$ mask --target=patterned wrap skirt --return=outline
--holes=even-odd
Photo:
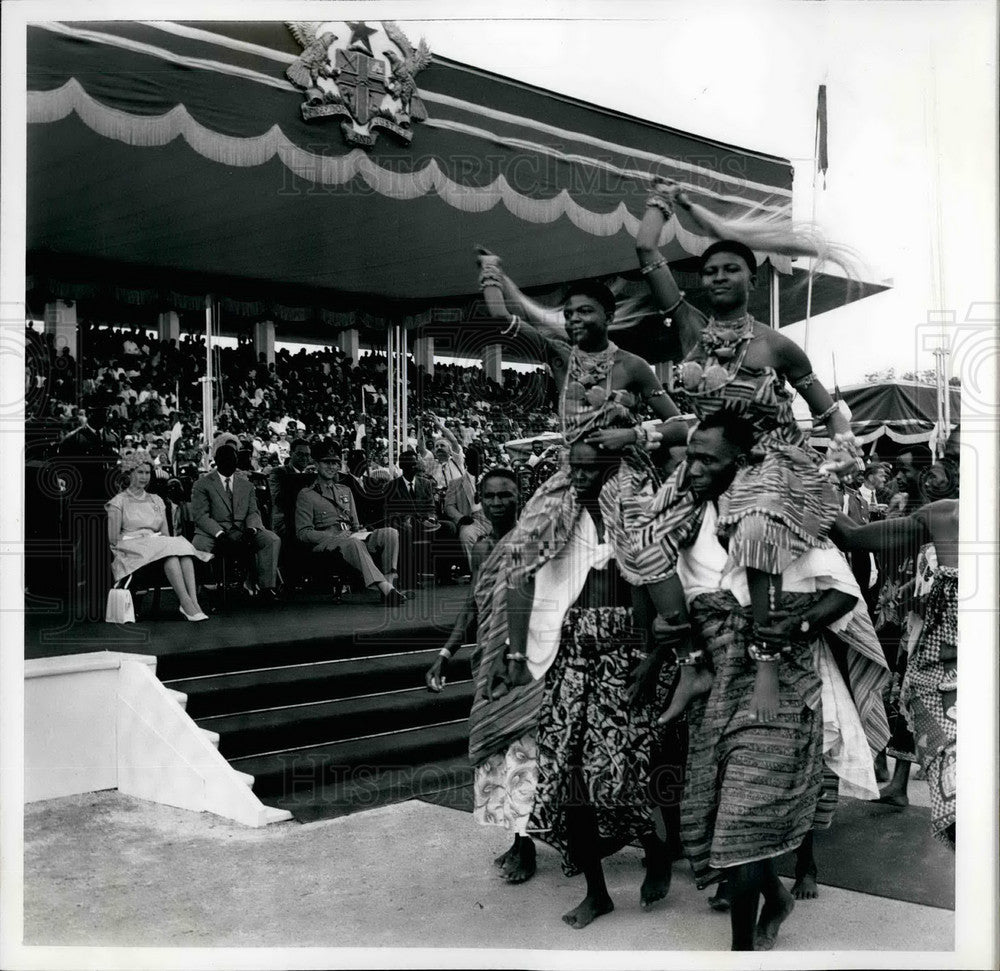
[[[925,772],[931,797],[932,829],[934,837],[954,848],[956,811],[957,625],[957,592],[958,572],[956,568],[937,567],[930,580],[930,590],[922,607],[923,625],[909,656],[900,693],[900,700],[914,737],[917,757]]]
[[[502,827],[518,835],[526,835],[534,802],[538,776],[537,747],[534,732],[515,740],[505,751],[494,754],[474,768],[474,818],[477,823]]]
[[[750,608],[742,608],[729,592],[717,592],[696,597],[691,606],[692,624],[711,654],[715,669],[714,685],[706,698],[696,699],[688,709],[689,745],[685,790],[681,810],[681,837],[699,888],[716,881],[727,867],[779,856],[797,847],[810,830],[828,825],[832,807],[820,807],[824,776],[821,683],[815,669],[812,642],[794,645],[778,660],[779,710],[775,721],[761,725],[749,718],[748,709],[755,683],[756,665],[746,654],[751,629]],[[794,610],[812,602],[818,595],[784,593],[781,605]]]
[[[629,707],[624,700],[630,677],[645,652],[645,637],[633,627],[630,607],[576,608],[569,610],[562,628],[559,652],[545,679],[545,690],[538,725],[538,781],[530,829],[561,852],[564,872],[570,875],[580,871],[568,848],[567,807],[588,804],[595,808],[600,837],[606,845],[623,846],[654,833],[653,807],[670,801],[670,789],[679,787],[677,774],[662,758],[663,748],[674,735],[655,724],[668,701],[677,669],[665,664],[650,704]]]

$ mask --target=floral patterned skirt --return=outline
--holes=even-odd
[[[600,837],[609,844],[622,846],[654,833],[653,808],[664,801],[657,796],[663,780],[655,778],[666,733],[655,721],[666,706],[676,670],[665,664],[653,702],[629,708],[624,699],[631,675],[645,651],[645,637],[632,626],[632,609],[621,607],[570,608],[564,621],[558,655],[547,674],[538,727],[538,784],[529,829],[560,851],[566,874],[579,872],[568,846],[566,807],[587,803],[595,808]]]
[[[538,775],[537,746],[534,734],[528,734],[514,741],[506,751],[493,755],[474,769],[474,818],[479,824],[500,826],[518,835],[525,835],[534,803]]]

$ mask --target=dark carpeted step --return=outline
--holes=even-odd
[[[284,799],[302,796],[305,792],[343,781],[352,775],[357,779],[366,769],[372,773],[394,769],[403,770],[415,766],[431,766],[443,760],[459,757],[468,749],[468,725],[466,717],[453,723],[424,727],[367,738],[362,738],[263,756],[256,756],[229,760],[235,769],[255,776],[254,792],[261,798]]]
[[[295,664],[301,664],[433,649],[443,643],[446,636],[439,627],[424,623],[417,623],[408,628],[366,632],[333,629],[322,635],[297,636],[293,622],[288,626],[288,639],[236,646],[203,647],[194,651],[159,655],[157,663],[157,675],[162,680],[176,680]],[[212,633],[206,624],[206,636]]]
[[[432,694],[422,687],[389,693],[223,716],[198,719],[199,726],[220,734],[220,752],[229,759],[405,729],[456,720],[467,716],[472,704],[473,684],[469,681],[450,686],[447,692]]]
[[[187,711],[195,719],[321,701],[329,701],[386,691],[393,691],[423,686],[425,672],[434,659],[435,651],[425,651],[389,656],[308,664],[232,674],[166,681],[167,686],[188,695]],[[470,653],[464,652],[451,662],[451,678],[463,680],[471,678]]]
[[[465,755],[431,764],[421,764],[400,769],[373,769],[366,767],[360,771],[349,772],[342,781],[319,786],[288,797],[266,800],[269,804],[292,812],[296,820],[303,823],[335,817],[414,799],[448,805],[453,799],[452,792],[471,794],[473,771]],[[462,802],[472,800],[469,794]]]

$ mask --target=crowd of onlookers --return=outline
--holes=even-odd
[[[210,467],[209,444],[202,436],[202,382],[206,357],[204,336],[185,334],[179,341],[158,339],[141,329],[119,330],[81,325],[79,362],[65,347],[57,351],[53,335],[26,328],[26,392],[29,447],[44,450],[87,425],[124,453],[140,446],[151,450],[158,468],[192,464],[201,470]],[[246,338],[239,338],[236,347],[215,348],[214,433],[232,432],[251,453],[251,469],[262,471],[286,461],[294,438],[333,435],[348,449],[361,449],[372,463],[387,466],[387,360],[379,351],[362,355],[356,364],[334,345],[295,353],[280,348],[269,365]],[[411,362],[409,368],[410,446],[426,435],[428,414],[444,415],[447,428],[483,467],[516,457],[504,454],[505,443],[555,430],[553,387],[545,373],[504,370],[504,387],[490,380],[480,368],[436,364],[433,376]]]
[[[283,478],[293,472],[297,492],[316,475],[316,449],[335,447],[340,455],[337,472],[352,493],[362,527],[377,529],[389,524],[403,534],[402,561],[408,562],[413,529],[426,547],[433,531],[453,570],[460,567],[484,526],[475,491],[480,475],[492,466],[511,466],[519,473],[522,503],[558,465],[555,387],[544,372],[505,371],[502,388],[477,367],[436,364],[433,376],[410,362],[408,389],[409,433],[401,448],[409,457],[390,472],[387,433],[387,358],[382,352],[365,353],[356,364],[334,345],[295,353],[280,347],[269,365],[246,338],[215,350],[215,425],[210,442],[202,438],[201,407],[205,357],[204,337],[186,334],[178,341],[157,339],[145,330],[81,326],[79,362],[49,334],[26,328],[26,454],[29,461],[27,535],[46,536],[51,509],[44,502],[54,494],[44,467],[51,458],[94,460],[78,465],[80,482],[71,489],[62,470],[58,489],[80,501],[103,503],[116,490],[115,468],[141,450],[149,459],[152,491],[170,501],[177,533],[194,529],[187,515],[194,482],[216,467],[215,451],[224,440],[237,452],[237,467],[251,479],[267,523],[291,546],[296,541],[294,496],[280,497]],[[948,485],[934,482],[930,451],[916,444],[899,453],[891,463],[872,462],[855,486],[867,516],[904,515]],[[371,496],[384,495],[388,480],[402,478],[404,465],[428,484],[417,515],[381,510]],[[520,439],[533,439],[529,445],[511,446]]]
[[[296,544],[292,507],[275,497],[285,471],[314,477],[316,462],[303,459],[333,441],[343,451],[338,470],[346,483],[358,482],[363,490],[391,477],[388,447],[387,357],[383,352],[364,353],[356,364],[334,345],[296,353],[280,347],[269,365],[246,338],[214,350],[214,426],[208,442],[202,431],[202,392],[206,352],[203,336],[184,334],[179,341],[161,340],[142,330],[80,325],[78,360],[51,335],[26,327],[26,456],[28,460],[28,534],[44,540],[73,529],[67,520],[56,529],[50,521],[57,511],[97,509],[119,488],[116,468],[142,453],[151,467],[149,491],[167,500],[176,534],[193,534],[190,505],[194,483],[216,467],[215,454],[221,440],[236,449],[238,468],[251,479],[268,526],[274,519],[289,548]],[[482,522],[474,490],[481,472],[496,464],[519,468],[525,498],[554,468],[555,454],[543,436],[556,430],[554,389],[545,373],[505,370],[503,388],[477,367],[436,363],[433,376],[410,361],[408,377],[409,433],[401,448],[413,456],[419,478],[429,483],[430,506],[415,518],[393,512],[394,528],[404,533],[400,567],[412,562],[402,521],[417,522],[422,547],[431,537],[449,576],[460,571]],[[372,522],[374,504],[358,494],[359,509]],[[544,441],[516,449],[509,442],[540,437]],[[394,476],[403,478],[401,461]],[[463,489],[450,481],[461,478]]]

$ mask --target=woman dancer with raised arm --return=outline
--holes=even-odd
[[[840,509],[828,472],[854,466],[858,449],[846,418],[815,375],[807,355],[793,342],[748,314],[747,303],[755,282],[757,263],[751,248],[739,239],[719,239],[702,254],[700,275],[713,313],[708,318],[686,301],[657,245],[675,205],[684,209],[711,235],[732,229],[692,202],[675,184],[656,183],[637,235],[636,246],[641,271],[672,326],[676,326],[685,357],[669,390],[701,419],[726,405],[751,419],[757,432],[756,459],[738,474],[719,517],[719,529],[729,537],[729,556],[736,566],[747,568],[755,625],[766,626],[773,604],[781,600],[781,573],[808,549],[827,546],[829,528]],[[645,584],[658,584],[670,578],[675,570],[677,549],[685,540],[684,517],[662,516],[663,503],[639,501],[623,482],[622,504],[626,512],[627,541],[632,543]],[[668,719],[681,714],[691,697],[710,690],[712,674],[698,650],[681,655],[681,682],[666,715]],[[793,389],[804,397],[817,423],[824,423],[833,440],[825,467],[819,454],[810,449],[792,413]],[[752,707],[757,713],[773,709],[777,689],[771,666],[759,666]],[[770,251],[803,252],[794,235],[770,232],[760,238]]]

